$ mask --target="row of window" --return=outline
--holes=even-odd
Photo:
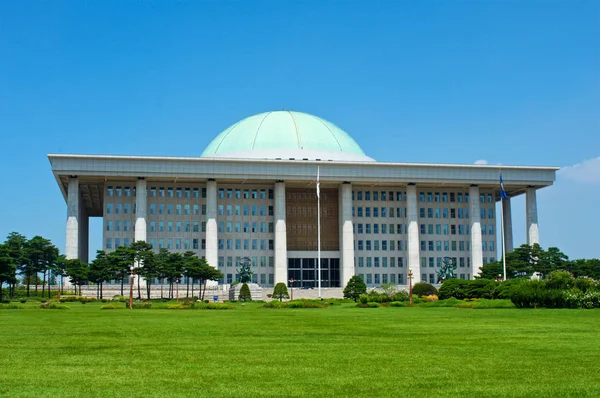
[[[218,239],[218,249],[221,250],[255,250],[253,251],[259,250],[263,251],[268,250],[274,250],[274,240],[270,239],[269,240],[265,239]]]
[[[218,205],[218,215],[222,216],[226,215],[227,216],[251,216],[274,216],[274,206],[256,205],[248,206],[250,205]]]
[[[157,238],[152,238],[147,241],[153,247],[151,248],[160,249],[165,248],[171,250],[199,250],[199,239],[165,238],[155,239]],[[134,240],[130,238],[121,238],[118,237],[114,238],[105,238],[105,249],[115,249],[121,246],[129,246]],[[201,239],[201,247],[204,251],[206,249],[205,239]]]
[[[237,199],[259,199],[263,200],[267,199],[272,200],[274,196],[273,193],[273,189],[243,189],[223,188],[219,188],[218,193],[218,198],[226,198],[231,199],[235,197]]]
[[[359,257],[355,258],[355,263],[359,268],[368,267],[366,268],[375,267],[380,267],[387,268],[388,266],[392,268],[397,266],[400,267],[404,267],[404,257],[379,257]]]
[[[397,191],[352,191],[352,200],[364,201],[406,201],[406,193]],[[419,202],[448,202],[469,203],[469,193],[453,192],[419,192]],[[480,202],[485,203],[487,198],[488,203],[494,203],[494,198],[492,194],[480,194]]]

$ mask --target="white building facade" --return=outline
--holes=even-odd
[[[323,287],[343,287],[353,274],[361,275],[369,287],[385,283],[406,284],[408,271],[412,270],[415,281],[437,282],[437,271],[448,258],[455,259],[458,277],[472,280],[483,264],[496,260],[498,235],[496,217],[504,217],[506,249],[512,251],[512,218],[510,200],[504,200],[504,214],[497,216],[495,204],[500,200],[498,166],[389,163],[377,162],[366,156],[350,136],[326,120],[298,112],[279,111],[256,115],[234,124],[217,136],[198,158],[84,155],[48,155],[55,177],[67,203],[66,256],[88,261],[88,217],[103,217],[103,249],[109,251],[136,241],[147,241],[157,251],[162,248],[180,252],[193,251],[224,273],[223,284],[234,282],[241,258],[252,260],[255,282],[264,287],[293,280],[296,287],[314,287],[318,284],[317,265],[317,208],[321,213],[321,283]],[[536,190],[553,184],[557,167],[502,166],[505,191],[510,197],[525,194],[527,203],[526,223],[528,244],[539,243]],[[320,203],[317,207],[317,169],[319,169]]]

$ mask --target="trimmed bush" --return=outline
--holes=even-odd
[[[143,302],[133,303],[133,309],[150,309],[152,305],[152,303],[147,301],[145,302]]]
[[[19,309],[23,308],[22,306],[15,304],[0,304],[0,310],[7,309],[5,310],[12,309]]]
[[[40,308],[45,309],[53,309],[60,310],[69,309],[69,307],[64,305],[52,302],[45,302],[40,305]]]
[[[400,301],[394,301],[390,303],[390,306],[393,307],[404,307],[405,305],[405,303]]]
[[[116,304],[106,304],[108,305],[101,306],[100,309],[103,310],[116,310],[125,309],[126,307]]]
[[[359,275],[355,275],[351,277],[343,291],[343,297],[354,300],[356,302],[362,294],[366,293],[366,285],[363,280]]]
[[[210,303],[206,304],[205,302],[194,307],[195,309],[204,310],[228,310],[235,309],[236,307],[232,305],[221,303]]]
[[[281,302],[274,300],[263,305],[264,308],[273,308],[277,309],[288,308],[325,308],[329,306],[329,302],[322,300],[299,299],[287,302]]]
[[[378,308],[381,306],[380,303],[374,302],[370,302],[366,303],[359,303],[356,305],[360,308]]]
[[[280,282],[275,285],[272,297],[276,298],[277,299],[281,302],[284,298],[287,299],[289,298],[289,295],[287,287],[284,282]]]
[[[432,285],[428,283],[423,282],[419,282],[414,285],[412,291],[413,294],[418,296],[419,297],[432,295],[436,295],[438,294],[438,290]]]
[[[516,279],[511,279],[503,281],[496,285],[493,294],[493,299],[509,299],[511,290],[516,286],[528,280],[524,278],[514,278]]]

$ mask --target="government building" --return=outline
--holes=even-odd
[[[553,184],[557,167],[501,166],[504,184],[509,199],[504,201],[503,214],[496,214],[496,204],[500,199],[499,166],[486,165],[430,164],[378,162],[367,156],[349,134],[325,119],[301,112],[275,111],[250,116],[232,125],[216,136],[199,157],[161,157],[93,155],[48,155],[55,178],[67,204],[66,256],[88,261],[89,217],[103,217],[103,249],[109,252],[120,246],[145,240],[157,251],[162,248],[180,252],[193,251],[224,273],[223,285],[233,283],[241,259],[251,259],[255,282],[264,287],[294,279],[294,287],[316,287],[318,283],[318,212],[320,208],[321,282],[323,287],[344,287],[352,275],[359,274],[371,288],[385,283],[406,284],[410,269],[416,281],[437,282],[437,270],[450,258],[457,264],[457,277],[468,279],[477,276],[482,265],[497,259],[500,232],[496,228],[496,217],[503,217],[506,251],[513,249],[510,197],[526,194],[526,235],[528,244],[539,243],[536,191]],[[317,199],[317,182],[321,193]]]

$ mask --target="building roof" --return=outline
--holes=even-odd
[[[203,157],[241,158],[248,159],[300,159],[323,160],[358,161],[372,161],[350,135],[332,123],[316,116],[301,112],[289,111],[283,111],[267,112],[248,117],[230,126],[218,135],[207,147],[201,155]]]

